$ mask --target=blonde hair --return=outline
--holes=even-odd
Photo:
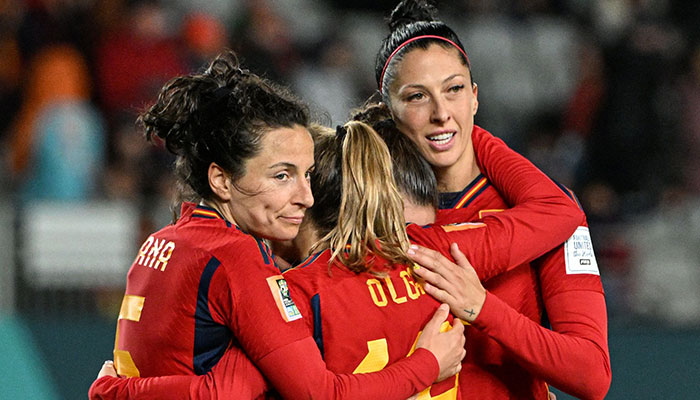
[[[383,272],[367,257],[372,254],[384,259],[391,264],[412,264],[406,253],[409,243],[405,228],[403,212],[403,202],[393,177],[391,157],[387,146],[377,133],[367,124],[357,121],[351,121],[339,129],[333,140],[325,140],[317,152],[317,174],[330,176],[340,172],[341,179],[334,179],[340,187],[324,187],[318,188],[324,191],[340,190],[340,205],[317,204],[313,207],[327,207],[325,211],[337,214],[337,222],[315,247],[325,244],[332,249],[331,262],[336,259],[352,271],[358,273],[368,271],[379,274]]]

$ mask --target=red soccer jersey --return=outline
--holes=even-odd
[[[227,222],[214,209],[185,204],[179,221],[150,236],[143,244],[127,276],[126,292],[120,313],[115,344],[115,363],[119,374],[129,376],[152,376],[188,373],[202,374],[207,372],[223,354],[233,337],[244,348],[253,362],[285,344],[304,338],[300,316],[292,304],[281,309],[287,314],[282,316],[276,301],[275,295],[268,284],[268,278],[280,275],[273,262],[269,250],[262,242]],[[265,331],[254,333],[248,327],[276,324],[275,334]]]
[[[590,240],[585,229],[579,228],[571,239],[533,264],[538,268],[525,264],[483,283],[488,292],[486,301],[479,316],[467,332],[467,352],[460,379],[462,395],[494,399],[504,398],[547,399],[547,391],[545,381],[582,398],[602,398],[609,388],[610,378],[605,303],[592,249],[588,258],[576,252],[576,247],[589,249]],[[476,220],[509,208],[511,202],[504,200],[491,184],[488,178],[482,175],[478,177],[453,200],[448,209],[438,213],[438,222],[442,224]],[[484,161],[489,149],[484,145],[492,140],[492,136],[482,129],[475,126],[472,138],[481,169],[488,175],[490,165]],[[554,332],[540,326],[543,298]],[[579,224],[585,227],[585,217],[581,217]]]
[[[284,275],[297,302],[310,330],[330,369],[340,373],[366,373],[380,370],[388,365],[404,358],[412,352],[422,328],[430,319],[439,305],[437,301],[425,293],[421,286],[415,283],[408,267],[398,265],[389,270],[386,277],[379,277],[370,273],[356,274],[337,264],[329,269],[330,250],[326,250],[312,256],[298,267],[286,271]],[[453,377],[434,385],[429,389],[432,396],[441,395],[446,399],[457,397],[457,379]],[[377,257],[368,256],[368,263],[374,263],[375,267],[385,271],[387,262]]]
[[[126,293],[120,313],[115,344],[115,363],[120,374],[130,376],[151,376],[206,373],[222,356],[229,345],[242,349],[284,397],[295,398],[309,397],[318,398],[404,398],[429,385],[438,374],[436,359],[428,351],[420,350],[406,362],[398,362],[378,374],[338,376],[328,371],[288,291],[286,283],[274,265],[268,249],[261,241],[225,221],[215,210],[191,204],[184,204],[180,221],[150,236],[142,247],[128,275]],[[151,389],[150,398],[187,398],[188,392],[172,392],[170,388],[158,389],[153,381],[136,381],[105,377],[93,383],[90,393],[92,398],[125,398],[137,388]],[[208,388],[221,395],[257,397],[263,390],[260,377],[254,379],[255,387],[247,387],[244,378],[255,375],[251,365],[241,360],[243,353],[237,350],[224,359],[228,364],[241,366],[242,379],[231,380],[245,387],[214,385]],[[190,390],[199,393],[197,387]]]

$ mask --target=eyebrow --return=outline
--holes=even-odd
[[[425,86],[426,85],[418,84],[409,84],[402,86],[399,90],[399,91],[403,91],[407,88],[424,88]],[[463,77],[467,78],[462,74],[460,73],[456,73],[449,76],[442,81],[442,85],[443,84],[457,77]]]
[[[279,167],[284,167],[290,169],[297,169],[297,167],[295,164],[283,161],[284,162],[279,162],[272,165],[267,168],[270,169],[275,169]]]
[[[465,77],[463,74],[458,73],[450,76],[443,80],[443,83],[445,83],[455,78],[460,76]]]

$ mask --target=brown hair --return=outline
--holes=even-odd
[[[153,141],[155,136],[163,140],[168,150],[177,156],[176,168],[181,200],[209,199],[213,194],[208,179],[208,167],[213,161],[230,174],[234,182],[245,174],[245,162],[259,153],[263,136],[272,129],[297,125],[307,127],[309,123],[307,108],[286,90],[242,68],[233,52],[226,52],[214,59],[204,72],[174,78],[163,87],[155,104],[138,118],[144,127],[147,140]]]

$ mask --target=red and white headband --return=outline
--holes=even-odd
[[[469,59],[465,52],[461,47],[451,40],[441,36],[433,35],[421,35],[407,40],[401,44],[391,53],[386,62],[383,68],[380,76],[379,85],[379,90],[381,94],[383,83],[383,79],[387,68],[392,58],[404,47],[412,42],[422,39],[429,38],[441,40],[447,42],[451,44],[461,52],[467,61],[468,66],[470,63]]]

